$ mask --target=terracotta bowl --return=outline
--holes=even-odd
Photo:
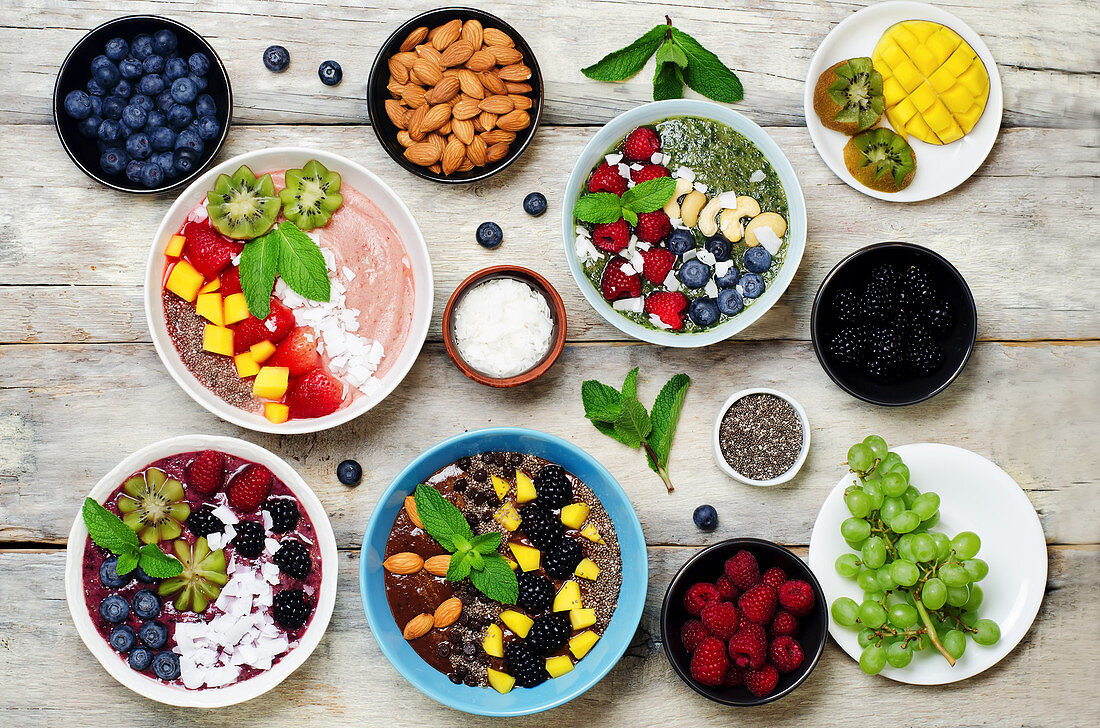
[[[446,304],[442,320],[443,338],[447,353],[460,371],[469,378],[484,385],[501,388],[509,388],[529,383],[544,374],[555,362],[564,348],[567,331],[566,313],[561,297],[549,281],[535,271],[515,265],[501,265],[485,268],[472,274],[459,284]],[[553,325],[550,348],[542,360],[529,370],[513,377],[495,378],[482,373],[471,366],[461,357],[454,340],[453,314],[458,301],[474,286],[487,281],[501,278],[509,278],[521,281],[530,285],[545,298],[550,309]]]

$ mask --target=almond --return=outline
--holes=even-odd
[[[437,132],[445,138],[448,137],[452,134],[452,126],[451,121],[447,121]]]
[[[504,95],[492,95],[482,100],[479,104],[479,109],[495,114],[507,114],[513,110],[514,104],[508,96]]]
[[[526,81],[531,78],[532,73],[530,68],[521,64],[515,64],[513,65],[508,65],[500,69],[499,74],[500,78],[504,81]]]
[[[498,65],[505,66],[519,63],[523,60],[523,56],[521,52],[514,48],[505,46],[492,46],[491,50]]]
[[[433,87],[426,92],[425,99],[428,103],[434,105],[448,102],[458,94],[460,90],[460,80],[456,77],[448,77],[441,80]]]
[[[400,46],[399,50],[402,52],[410,51],[427,38],[429,30],[427,27],[421,26],[410,32]]]
[[[509,94],[509,98],[513,101],[514,109],[526,110],[531,108],[533,104],[532,100],[528,97],[521,94]]]
[[[383,562],[383,567],[392,573],[404,575],[413,574],[421,570],[424,562],[422,558],[417,554],[413,552],[400,552],[392,555]]]
[[[472,123],[476,134],[480,134],[486,131],[482,125],[481,125],[479,116],[470,120]]]
[[[434,627],[438,629],[443,629],[453,624],[459,618],[463,606],[461,600],[457,597],[451,597],[440,604],[436,609],[434,613]]]
[[[474,137],[475,132],[473,124],[470,120],[454,118],[451,123],[453,133],[464,145],[468,145]]]
[[[445,103],[442,103],[431,106],[421,123],[420,127],[424,132],[439,130],[451,117],[451,107]]]
[[[437,153],[441,156],[445,148],[446,143],[446,139],[438,134],[433,132],[425,139],[425,142],[431,144],[436,149]]]
[[[485,45],[492,46],[503,46],[514,47],[515,43],[506,33],[494,28],[485,28],[483,31],[483,37]]]
[[[391,122],[399,129],[405,129],[405,114],[406,108],[398,101],[391,99],[387,99],[384,103],[384,107],[387,115]]]
[[[442,172],[441,164],[437,163],[429,166],[429,171],[435,174],[441,174]]]
[[[470,119],[477,116],[481,112],[477,99],[464,99],[455,104],[452,111],[454,118],[459,119]]]
[[[500,78],[495,71],[485,71],[480,74],[480,79],[484,87],[492,94],[507,95],[508,91],[507,86]]]
[[[414,525],[418,528],[423,529],[423,525],[419,517],[414,497],[411,495],[404,498],[404,508],[408,516]],[[427,566],[427,560],[424,565]]]
[[[442,66],[433,60],[424,58],[420,58],[414,63],[413,70],[417,77],[426,85],[433,86],[442,80]]]
[[[411,162],[419,166],[429,166],[434,164],[438,161],[440,153],[433,144],[422,142],[411,145],[405,149],[404,156]]]
[[[425,102],[414,109],[407,119],[406,126],[411,138],[416,141],[423,139],[424,132],[421,126],[429,108]]]
[[[495,57],[492,52],[486,49],[482,49],[474,52],[465,64],[468,69],[477,72],[482,72],[488,70],[496,65]]]
[[[475,166],[484,166],[486,162],[486,156],[487,146],[485,141],[480,136],[475,136],[469,145],[467,145],[466,155]]]
[[[458,39],[460,35],[462,26],[462,21],[456,18],[443,25],[436,28],[429,32],[428,38],[435,49],[441,52]]]
[[[473,54],[475,50],[474,46],[467,40],[460,39],[453,42],[443,50],[441,64],[446,67],[458,66],[467,62]]]
[[[397,134],[397,140],[401,146],[406,148],[411,146],[416,143],[410,136],[407,130],[400,130]]]
[[[408,77],[409,69],[392,57],[387,62],[387,66],[394,81],[403,84],[408,81]]]
[[[393,80],[391,80],[387,87],[387,91],[395,98],[400,98],[404,89],[405,84],[400,84]]]
[[[474,98],[479,99],[483,98],[485,94],[484,88],[477,74],[470,70],[464,68],[458,70],[457,77],[462,93]]]
[[[408,69],[411,69],[414,63],[419,57],[417,53],[410,51],[406,51],[395,54],[391,59],[396,61]]]
[[[465,156],[465,146],[456,136],[451,136],[449,141],[446,144],[440,162],[443,174],[449,175],[456,170]]]
[[[486,144],[490,145],[502,143],[510,144],[515,139],[516,135],[514,132],[499,129],[483,132],[482,137]]]
[[[497,126],[502,130],[514,132],[527,128],[530,124],[530,118],[526,111],[520,110],[515,110],[500,117],[497,122]]]
[[[445,577],[449,568],[452,555],[446,554],[431,557],[424,562],[424,569],[429,573],[435,576],[441,577]]]
[[[530,93],[532,90],[532,86],[526,83],[512,82],[505,82],[504,85],[508,94],[521,94]]]
[[[486,161],[489,163],[493,163],[501,160],[507,155],[509,148],[509,144],[501,143],[488,147],[486,153]]]
[[[441,65],[441,54],[435,48],[430,45],[421,45],[416,47],[416,53],[419,59],[424,59],[433,61],[436,63]]]
[[[469,41],[472,46],[475,50],[480,48],[483,43],[483,27],[479,20],[473,19],[467,21],[463,24],[459,38]]]
[[[496,124],[498,116],[490,112],[482,111],[478,118],[482,128],[488,131],[493,129]]]
[[[414,84],[408,84],[401,90],[401,98],[405,104],[412,108],[417,108],[426,104],[424,88]]]
[[[432,628],[434,624],[434,617],[430,614],[424,613],[418,615],[410,620],[406,625],[403,631],[403,635],[406,640],[414,640],[428,633]]]
[[[459,172],[465,172],[470,171],[474,168],[474,164],[470,161],[468,157],[464,157],[464,158],[457,170]]]

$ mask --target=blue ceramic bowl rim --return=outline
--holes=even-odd
[[[404,678],[425,695],[451,708],[480,716],[506,717],[533,714],[557,707],[588,691],[620,661],[638,629],[648,587],[648,561],[642,529],[628,496],[609,471],[584,450],[558,437],[540,431],[518,427],[495,427],[468,431],[435,444],[412,461],[395,478],[380,497],[370,517],[361,548],[359,573],[361,599],[371,632],[383,654]],[[419,482],[463,455],[502,450],[528,452],[532,444],[542,446],[539,452],[532,453],[560,464],[591,487],[612,517],[622,552],[634,547],[629,559],[623,559],[623,578],[616,610],[600,641],[571,672],[530,689],[517,689],[502,695],[489,688],[476,688],[453,684],[416,654],[401,636],[390,611],[381,580],[381,557],[393,519],[410,491],[409,484]],[[370,543],[379,538],[383,548],[372,556]],[[582,477],[577,470],[588,470],[588,477]],[[367,584],[375,580],[369,593]]]
[[[707,346],[734,336],[764,315],[782,296],[793,279],[804,253],[807,234],[806,206],[802,191],[793,167],[778,145],[763,128],[739,112],[710,102],[698,100],[674,99],[648,103],[620,114],[599,130],[585,147],[574,166],[566,188],[562,210],[563,240],[570,270],[585,299],[608,323],[636,339],[669,347],[688,348]],[[575,226],[572,214],[573,205],[590,171],[609,148],[635,127],[677,116],[696,116],[724,123],[745,136],[761,150],[778,174],[788,200],[789,241],[785,261],[776,279],[756,302],[731,320],[700,333],[682,334],[647,328],[627,318],[612,308],[586,277],[575,252]]]

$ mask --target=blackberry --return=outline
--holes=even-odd
[[[900,277],[894,265],[890,263],[881,263],[872,268],[869,280],[882,283],[891,295],[896,295],[900,281]]]
[[[926,307],[932,304],[937,296],[935,288],[927,271],[920,266],[912,265],[905,272],[902,278],[902,287],[906,301],[914,306]]]
[[[302,580],[308,576],[311,570],[311,560],[307,547],[301,542],[294,540],[288,540],[283,542],[272,558],[281,571],[294,578]]]
[[[842,323],[854,323],[858,320],[860,307],[858,298],[852,290],[848,289],[842,289],[836,293],[833,299],[833,312],[836,319]]]
[[[531,651],[540,656],[545,657],[560,649],[565,645],[572,633],[572,626],[567,612],[555,612],[535,619],[528,633],[526,641]]]
[[[562,539],[564,533],[564,526],[557,515],[543,507],[538,501],[533,501],[522,506],[519,510],[522,529],[527,537],[535,547],[544,551]]]
[[[301,628],[309,618],[311,610],[303,590],[299,589],[288,589],[276,593],[273,598],[273,616],[276,623],[287,630],[295,630]]]
[[[535,572],[521,572],[517,574],[518,590],[517,605],[530,615],[540,614],[551,606],[555,593],[554,585],[549,579]]]
[[[569,579],[573,574],[577,566],[584,557],[581,545],[575,540],[568,538],[562,538],[556,545],[544,551],[544,568],[547,574],[553,578],[561,580]]]
[[[504,654],[505,663],[509,673],[514,677],[518,685],[529,688],[537,686],[549,679],[549,674],[546,670],[544,660],[536,655],[527,645],[520,641],[512,641],[505,645]]]
[[[926,309],[924,315],[923,320],[932,332],[939,335],[945,335],[949,333],[954,323],[954,312],[952,306],[945,300],[938,300],[931,303]]]
[[[919,376],[927,376],[937,371],[943,366],[945,358],[942,349],[929,337],[910,340],[905,348],[905,358],[910,371]]]
[[[849,326],[839,331],[830,341],[828,347],[828,353],[840,363],[850,366],[857,366],[864,358],[866,347],[865,334],[861,326]]]
[[[895,302],[893,296],[884,283],[872,280],[867,284],[860,302],[860,313],[867,321],[875,323],[885,323],[891,319],[895,310]]]
[[[225,527],[224,523],[216,516],[213,513],[212,507],[208,505],[204,505],[199,510],[192,512],[186,521],[188,527],[196,537],[205,537],[213,533],[222,532]]]
[[[233,540],[237,553],[246,558],[251,559],[257,558],[263,553],[265,542],[265,534],[264,529],[259,523],[252,521],[242,521],[235,526],[236,534]]]
[[[534,484],[538,501],[548,509],[559,509],[572,502],[573,498],[572,486],[564,469],[558,465],[551,464],[543,467],[535,477]]]
[[[892,327],[877,329],[869,335],[866,353],[866,371],[874,378],[886,383],[894,382],[901,378],[904,369],[903,340],[899,330]]]
[[[300,520],[300,512],[297,505],[292,499],[282,498],[269,498],[262,507],[270,514],[272,521],[272,531],[279,534],[294,530]]]

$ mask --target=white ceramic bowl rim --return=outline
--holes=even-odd
[[[758,387],[741,390],[731,395],[721,407],[715,421],[712,439],[716,462],[723,471],[731,477],[745,484],[764,487],[782,484],[794,478],[803,466],[809,451],[811,432],[807,415],[801,404],[787,394],[771,388]],[[802,444],[797,458],[788,470],[772,479],[764,480],[756,480],[743,475],[734,469],[725,458],[721,449],[720,430],[722,422],[727,412],[735,402],[751,394],[768,394],[778,397],[791,405],[797,414],[802,427]]]
[[[144,294],[147,323],[158,355],[173,378],[197,403],[224,420],[251,430],[276,434],[293,434],[315,432],[338,426],[367,412],[392,392],[411,369],[426,339],[433,309],[434,287],[430,258],[424,238],[410,210],[385,182],[364,167],[342,156],[320,150],[301,147],[274,147],[238,155],[217,165],[199,177],[182,192],[165,214],[154,238],[147,263]],[[164,318],[162,287],[164,264],[163,248],[169,237],[177,232],[189,213],[203,198],[221,173],[231,174],[244,163],[258,173],[300,166],[311,158],[340,173],[344,182],[367,196],[388,218],[402,238],[412,266],[414,281],[414,313],[408,339],[390,370],[380,380],[381,386],[370,394],[363,394],[344,408],[324,417],[294,420],[279,424],[272,423],[260,413],[249,412],[228,404],[199,381],[183,363],[168,333]]]
[[[88,496],[101,502],[133,472],[164,457],[197,450],[213,449],[264,465],[295,494],[313,524],[317,536],[323,567],[322,577],[313,618],[296,647],[280,659],[272,668],[246,680],[225,687],[194,690],[164,683],[133,670],[99,633],[91,620],[83,589],[83,561],[88,532],[81,515],[77,515],[69,534],[66,551],[65,590],[69,610],[81,639],[110,675],[128,688],[149,699],[175,706],[208,708],[228,706],[255,698],[278,685],[304,662],[320,642],[332,615],[337,590],[338,560],[336,542],[326,511],[314,493],[296,471],[282,459],[262,447],[237,438],[203,435],[184,435],[163,440],[142,448],[126,457],[93,487]]]
[[[608,323],[634,338],[651,343],[680,348],[696,348],[722,341],[742,331],[762,316],[778,301],[792,281],[804,252],[807,229],[805,200],[793,168],[781,149],[765,130],[737,111],[707,101],[676,99],[648,103],[620,114],[599,130],[585,147],[573,168],[564,197],[562,216],[564,246],[570,270],[585,299]],[[586,276],[575,252],[575,227],[572,208],[590,171],[611,147],[637,126],[679,116],[692,116],[710,119],[727,125],[745,136],[760,149],[779,176],[787,198],[789,235],[784,262],[777,276],[758,299],[734,318],[715,327],[699,333],[681,334],[648,328],[627,318],[611,307]]]

